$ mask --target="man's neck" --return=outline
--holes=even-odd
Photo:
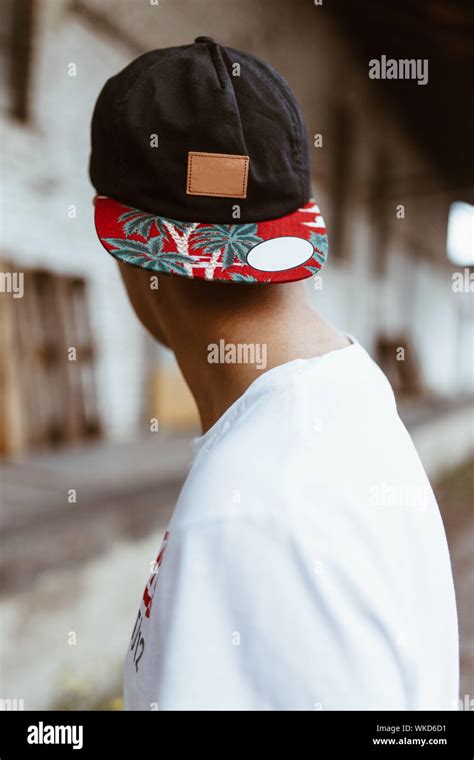
[[[348,346],[350,341],[322,318],[306,301],[302,303],[292,303],[291,308],[286,302],[269,310],[239,312],[239,317],[228,320],[197,320],[190,330],[173,342],[173,349],[180,367],[198,406],[203,432],[207,431],[236,399],[240,397],[254,380],[270,369],[298,358],[311,358]]]

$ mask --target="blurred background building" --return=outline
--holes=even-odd
[[[26,708],[119,706],[120,670],[138,603],[172,506],[190,461],[189,439],[197,430],[196,408],[170,354],[154,345],[131,312],[114,261],[97,242],[93,225],[93,189],[88,179],[89,127],[95,101],[104,81],[148,49],[191,43],[197,35],[210,35],[223,44],[248,51],[269,61],[285,76],[303,108],[313,149],[314,193],[328,225],[330,256],[321,277],[308,284],[322,313],[361,341],[383,367],[396,392],[399,408],[438,491],[453,556],[462,632],[463,695],[474,694],[474,625],[466,602],[474,574],[472,559],[473,519],[468,507],[474,489],[466,467],[473,450],[473,344],[472,117],[467,88],[472,76],[472,19],[467,2],[335,2],[243,0],[4,0],[1,20],[2,206],[0,316],[0,375],[2,512],[0,575],[1,652],[0,699],[23,699]],[[369,61],[384,54],[395,59],[428,59],[429,82],[370,79]]]

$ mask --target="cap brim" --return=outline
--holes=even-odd
[[[273,220],[256,223],[217,224],[184,222],[166,218],[136,209],[108,197],[98,195],[95,206],[95,224],[98,237],[107,251],[116,258],[131,265],[152,271],[195,279],[242,283],[281,283],[302,280],[318,273],[327,258],[327,239],[324,221],[317,206],[313,200],[290,214]]]

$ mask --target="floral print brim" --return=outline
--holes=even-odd
[[[95,208],[95,221],[98,237],[107,251],[120,260],[134,266],[157,272],[197,279],[242,283],[287,282],[302,280],[318,273],[327,258],[328,249],[325,225],[318,207],[312,199],[303,207],[284,217],[259,223],[224,224],[192,223],[171,219],[141,211],[104,196],[97,196]]]

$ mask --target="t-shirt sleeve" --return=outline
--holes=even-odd
[[[321,647],[328,632],[318,631],[318,617],[314,608],[314,564],[293,546],[292,537],[283,532],[280,521],[248,516],[231,520],[219,519],[207,520],[170,532],[154,589],[150,617],[143,616],[141,631],[144,641],[144,649],[139,668],[130,675],[129,694],[140,694],[141,709],[285,709],[289,704],[300,709],[318,708],[317,637]],[[315,677],[308,677],[308,668],[315,672]]]

